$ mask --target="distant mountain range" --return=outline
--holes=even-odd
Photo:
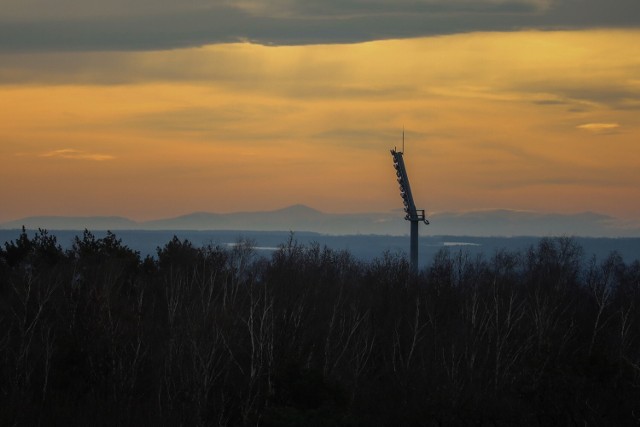
[[[343,214],[325,213],[303,205],[295,205],[279,210],[258,212],[216,213],[198,212],[172,218],[138,222],[122,217],[82,217],[40,216],[28,217],[0,224],[0,229],[16,229],[24,226],[28,229],[69,230],[201,230],[307,231],[336,235],[374,234],[383,235],[403,235],[409,233],[409,226],[401,212]],[[625,224],[613,217],[590,212],[575,214],[551,214],[526,211],[498,210],[488,210],[457,213],[451,212],[436,213],[429,217],[431,225],[421,230],[421,234],[460,236],[536,236],[569,235],[591,237],[640,237],[640,226]]]

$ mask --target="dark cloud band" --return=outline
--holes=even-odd
[[[354,1],[326,2],[294,3],[290,10],[282,7],[239,8],[228,2],[202,8],[162,8],[136,9],[136,13],[92,14],[70,18],[59,16],[43,18],[36,14],[31,17],[25,12],[13,19],[10,14],[0,19],[0,51],[9,52],[33,51],[132,50],[159,50],[238,41],[249,41],[260,44],[291,45],[333,43],[348,43],[395,38],[404,38],[478,31],[509,31],[526,29],[640,28],[640,0],[558,0],[549,3],[517,0],[499,2],[425,1]]]

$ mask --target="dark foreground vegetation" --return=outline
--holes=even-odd
[[[501,251],[482,258],[459,252],[440,251],[430,267],[412,278],[406,259],[388,254],[365,264],[348,253],[289,241],[268,259],[255,256],[248,241],[228,250],[217,247],[199,248],[175,238],[157,251],[157,257],[142,259],[111,233],[99,240],[87,231],[66,252],[43,230],[31,238],[25,233],[0,250],[0,425],[123,425],[397,426],[472,425],[476,426],[635,425],[640,421],[640,262],[626,264],[615,252],[603,260],[583,259],[580,247],[570,238],[542,239],[538,245],[520,253]]]

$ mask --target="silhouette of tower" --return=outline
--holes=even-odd
[[[404,205],[405,219],[411,222],[410,235],[410,263],[412,273],[416,274],[418,270],[418,224],[423,221],[427,226],[429,222],[425,217],[425,210],[418,210],[415,205],[410,186],[407,172],[405,166],[403,156],[403,151],[398,151],[394,149],[390,151],[393,157],[393,163],[400,188],[400,194],[403,200]],[[403,133],[403,148],[404,146],[404,131]]]

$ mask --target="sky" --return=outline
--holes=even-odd
[[[402,207],[389,149],[401,146],[405,128],[405,159],[417,207],[430,213],[498,209],[561,213],[596,212],[632,222],[640,218],[640,1],[634,0],[208,0],[0,0],[0,222],[36,215],[120,215],[136,220],[165,218],[197,211],[220,212],[272,210],[299,203],[327,212],[384,212]]]

